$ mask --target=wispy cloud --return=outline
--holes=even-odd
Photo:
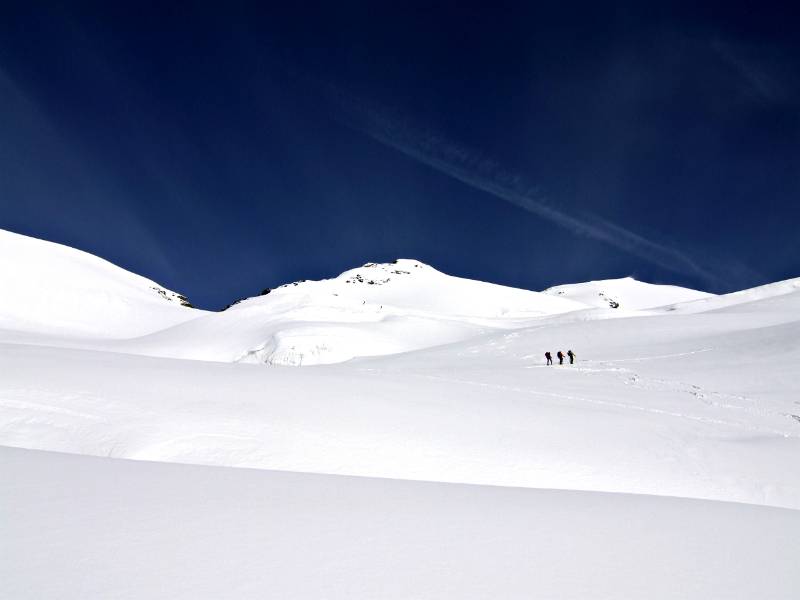
[[[748,52],[746,47],[716,39],[711,42],[711,48],[740,78],[748,95],[756,98],[765,103],[778,103],[784,101],[786,94],[778,78],[773,75],[770,61],[757,60]]]
[[[570,211],[557,206],[537,187],[529,183],[520,175],[507,170],[497,163],[438,134],[418,128],[408,118],[387,109],[369,104],[335,87],[327,86],[328,95],[341,111],[339,118],[349,126],[367,135],[373,139],[465,184],[504,200],[539,217],[558,225],[573,233],[600,241],[655,265],[705,282],[713,287],[728,286],[754,274],[745,267],[707,258],[702,264],[686,252],[647,237],[592,213],[584,211]]]

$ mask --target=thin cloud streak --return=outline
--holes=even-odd
[[[338,89],[328,87],[335,103],[344,111],[344,123],[375,140],[465,184],[499,198],[540,217],[548,220],[574,233],[600,241],[659,266],[681,274],[697,277],[711,284],[721,283],[721,277],[699,264],[685,253],[650,240],[641,235],[590,213],[571,214],[554,207],[537,188],[527,185],[522,177],[504,170],[496,162],[480,157],[475,153],[440,136],[416,130],[406,119],[367,105]]]
[[[740,76],[745,83],[749,95],[758,97],[762,102],[771,103],[778,103],[785,100],[785,95],[778,81],[768,73],[769,63],[761,63],[748,57],[743,50],[730,43],[726,43],[721,40],[715,40],[710,44],[713,51],[731,68]]]

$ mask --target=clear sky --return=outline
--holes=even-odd
[[[567,3],[371,2],[359,3],[213,3],[100,3],[65,9],[62,3],[2,3],[0,10],[0,227],[88,250],[182,293],[203,308],[220,308],[238,298],[291,280],[328,277],[365,262],[414,257],[452,274],[532,289],[563,283],[625,276],[722,292],[800,275],[800,19],[788,3]]]

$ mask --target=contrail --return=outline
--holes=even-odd
[[[336,88],[329,88],[336,104],[344,111],[344,123],[375,140],[465,184],[495,196],[577,234],[598,240],[672,271],[697,277],[709,282],[720,282],[719,276],[700,265],[685,253],[650,240],[636,233],[590,213],[571,214],[553,206],[536,187],[526,185],[522,177],[504,170],[495,162],[481,157],[477,154],[438,135],[418,130],[411,125],[407,119],[367,105]]]
[[[668,270],[697,278],[716,288],[730,288],[762,279],[760,275],[748,267],[737,262],[716,259],[705,252],[702,266],[686,253],[658,242],[586,211],[570,213],[553,205],[537,186],[530,185],[522,176],[505,170],[496,162],[430,131],[415,126],[410,119],[396,111],[369,103],[330,81],[312,74],[284,61],[275,63],[276,67],[291,79],[325,98],[336,111],[332,116],[347,126],[413,159],[474,188],[490,194],[562,227],[573,233],[597,240]]]

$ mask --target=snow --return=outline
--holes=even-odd
[[[464,340],[489,331],[514,328],[535,318],[586,309],[585,305],[544,294],[449,276],[417,261],[401,259],[389,264],[369,264],[328,280],[299,282],[282,286],[265,295],[245,300],[220,313],[214,314],[120,345],[119,350],[147,355],[229,362],[235,361],[288,365],[330,364],[358,357],[394,354]]]
[[[663,310],[684,313],[708,312],[714,310],[732,309],[739,312],[746,311],[749,304],[758,301],[765,301],[779,303],[784,301],[783,296],[797,293],[800,289],[800,277],[719,296],[712,296],[694,301],[677,303],[673,306],[666,306]],[[756,311],[761,311],[763,303],[755,305]]]
[[[0,328],[41,334],[114,338],[132,337],[149,333],[205,314],[182,305],[185,298],[147,279],[124,270],[102,259],[69,247],[0,230]]]
[[[0,565],[4,596],[20,600],[46,598],[74,599],[95,598],[138,599],[275,598],[662,598],[791,599],[800,587],[800,512],[729,503],[625,495],[471,486],[135,462],[0,448],[0,470],[5,476],[0,495],[3,516],[4,550]]]
[[[664,315],[562,322],[487,334],[461,342],[409,353],[302,369],[147,357],[102,351],[0,343],[0,362],[7,370],[0,384],[0,444],[129,458],[296,471],[524,487],[556,488],[682,496],[800,508],[800,472],[794,467],[800,448],[800,387],[793,372],[800,354],[798,321],[775,326],[770,310],[764,323],[734,314]],[[541,350],[557,350],[566,341],[578,354],[577,365],[545,368]],[[800,295],[783,296],[800,309]]]
[[[670,285],[656,285],[638,281],[630,277],[625,278],[595,281],[583,283],[562,285],[548,288],[544,293],[559,297],[573,300],[589,306],[600,308],[619,308],[625,310],[639,310],[709,298],[714,298],[713,294]]]
[[[0,278],[14,292],[0,298],[0,447],[0,513],[15,515],[0,527],[13,552],[0,558],[0,577],[18,597],[363,597],[796,597],[800,469],[800,381],[800,278],[722,296],[624,279],[568,285],[538,293],[452,277],[414,260],[363,266],[331,279],[289,284],[215,314],[188,308],[158,285],[79,251],[3,233]],[[577,353],[577,364],[545,367],[543,353],[571,349]],[[44,276],[53,272],[62,279],[56,287]]]

